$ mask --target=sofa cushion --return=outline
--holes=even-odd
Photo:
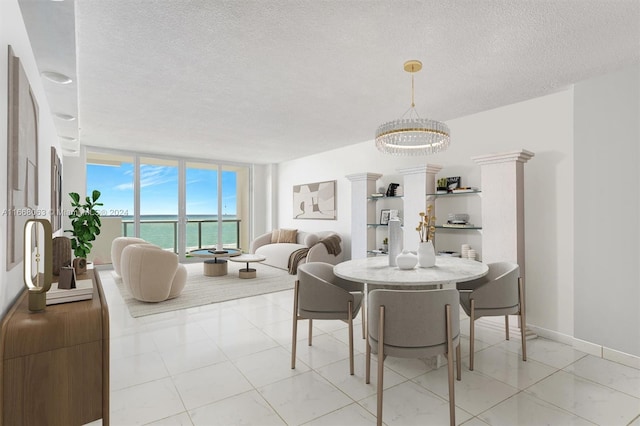
[[[303,244],[307,247],[311,247],[318,243],[319,239],[318,235],[313,233],[307,233],[303,241]]]
[[[276,229],[272,231],[271,243],[297,243],[297,229]]]
[[[267,244],[256,249],[255,254],[263,255],[267,258],[263,263],[268,265],[287,270],[288,268],[288,263],[290,255],[295,251],[302,248],[306,248],[307,247],[301,244],[283,243],[276,244]]]

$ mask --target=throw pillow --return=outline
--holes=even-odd
[[[277,229],[272,231],[271,243],[297,243],[297,229]]]

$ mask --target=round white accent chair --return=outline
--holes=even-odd
[[[135,299],[146,302],[159,302],[174,298],[180,295],[186,285],[187,273],[185,266],[179,263],[178,256],[174,253],[163,250],[156,246],[148,244],[133,244],[125,247],[121,257],[121,265],[122,279],[124,284]]]
[[[146,243],[146,241],[140,238],[130,237],[117,237],[112,241],[111,248],[111,258],[114,271],[117,277],[121,277],[121,258],[123,249],[129,245],[133,244],[137,244]]]

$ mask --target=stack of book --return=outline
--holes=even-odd
[[[50,289],[46,294],[46,304],[49,305],[91,299],[93,294],[93,280],[91,279],[75,280],[76,288],[68,289],[58,289],[58,283],[52,283]]]
[[[442,227],[459,228],[472,228],[475,226],[468,222],[469,218],[468,214],[464,214],[458,213],[456,214],[452,213],[448,215],[448,221]]]

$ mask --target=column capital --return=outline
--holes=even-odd
[[[500,153],[496,153],[472,157],[473,161],[480,165],[481,165],[510,162],[516,162],[525,163],[535,155],[534,153],[527,150],[522,149],[520,150]]]
[[[421,165],[405,168],[397,169],[398,172],[403,175],[416,174],[420,174],[420,173],[424,174],[428,173],[429,174],[436,174],[442,169],[442,165],[430,164]]]
[[[348,179],[353,182],[356,181],[375,181],[382,177],[382,174],[372,173],[367,172],[365,173],[361,173],[351,174],[344,176]]]

